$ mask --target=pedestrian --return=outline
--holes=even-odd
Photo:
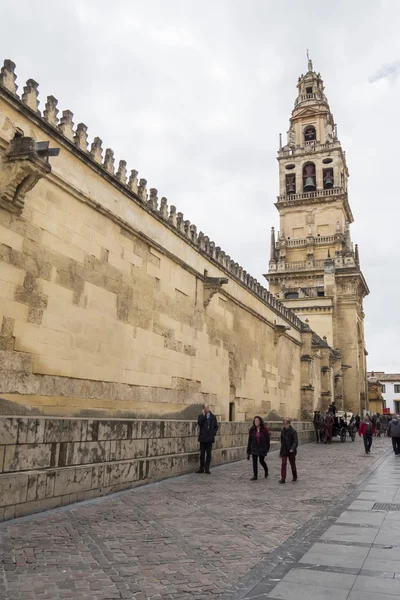
[[[253,424],[249,431],[249,436],[247,450],[247,459],[250,460],[250,456],[252,456],[253,466],[253,476],[250,481],[254,481],[258,479],[258,461],[259,461],[264,470],[264,474],[265,478],[268,477],[268,467],[265,461],[265,459],[270,449],[270,437],[268,429],[265,425],[263,420],[260,416],[256,416],[253,421]]]
[[[375,424],[376,434],[377,437],[381,437],[381,433],[382,425],[381,418],[379,413],[377,413]]]
[[[323,418],[319,410],[315,410],[317,411],[314,411],[314,416],[313,421],[316,437],[316,443],[318,443],[323,440],[322,439],[321,432],[323,424]]]
[[[332,401],[328,408],[328,412],[329,411],[333,414],[334,418],[336,415],[337,407],[336,409],[335,401]]]
[[[355,419],[357,430],[359,429],[361,420],[360,416],[357,414],[355,417]]]
[[[218,430],[218,424],[216,416],[211,412],[208,404],[203,404],[202,411],[198,418],[199,434],[198,440],[200,443],[200,466],[196,473],[203,473],[210,474],[210,467],[212,455],[212,446],[215,440],[215,436]]]
[[[368,414],[364,416],[364,421],[360,424],[359,431],[359,436],[363,436],[365,451],[367,455],[370,454],[372,443],[372,437],[375,432],[375,428],[372,422],[371,418]]]
[[[297,476],[296,459],[298,443],[298,435],[296,430],[292,427],[290,419],[283,419],[283,428],[281,432],[281,445],[280,456],[282,460],[281,465],[281,478],[279,482],[280,484],[284,484],[286,479],[287,461],[289,458],[292,474],[292,481],[296,482],[298,478]]]
[[[396,456],[400,456],[400,415],[396,415],[390,422],[387,430],[387,434],[392,440],[393,450]]]
[[[334,421],[334,417],[332,413],[333,412],[327,411],[324,419],[325,429],[325,444],[331,444],[332,440],[332,436]]]

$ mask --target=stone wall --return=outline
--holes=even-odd
[[[3,418],[0,422],[0,520],[5,520],[100,496],[171,476],[193,471],[198,465],[197,425],[195,421],[161,420],[123,420],[24,418]],[[245,458],[249,423],[244,422],[221,422],[213,454],[213,466]],[[295,425],[299,432],[300,443],[310,441],[311,423],[299,423]],[[271,424],[271,436],[277,445],[281,424]]]

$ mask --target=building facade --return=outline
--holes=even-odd
[[[383,372],[376,371],[376,372],[367,373],[369,378],[373,376],[379,380],[382,388],[383,408],[387,409],[392,414],[400,414],[400,373],[394,373],[390,374]]]
[[[67,416],[164,418],[187,419],[195,417],[206,401],[220,418],[241,421],[254,418],[254,414],[288,416],[293,418],[310,417],[315,407],[326,407],[334,397],[340,398],[342,363],[339,353],[200,230],[133,170],[128,173],[126,160],[116,161],[112,148],[103,149],[102,140],[96,136],[90,144],[85,123],[75,124],[70,109],[59,114],[58,101],[52,95],[40,103],[38,83],[30,78],[19,95],[15,64],[7,59],[0,71],[0,414]]]
[[[369,291],[360,267],[358,247],[351,242],[350,227],[353,217],[348,198],[348,170],[345,153],[338,138],[336,125],[325,93],[322,79],[309,60],[307,73],[298,79],[298,93],[291,116],[286,146],[281,144],[278,152],[279,176],[279,195],[275,205],[279,213],[280,226],[277,238],[272,228],[269,269],[266,275],[271,293],[303,320],[321,337],[341,355],[341,368],[335,375],[335,398],[337,405],[346,410],[360,411],[365,410],[367,402],[366,349],[365,345],[363,300]]]

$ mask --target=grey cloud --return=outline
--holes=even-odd
[[[388,78],[391,82],[397,79],[400,73],[400,59],[391,63],[384,65],[377,70],[376,73],[369,78],[369,83],[374,83],[380,80]]]
[[[397,118],[400,83],[397,60],[378,70],[372,77],[390,77],[391,87],[370,85],[372,56],[374,64],[386,65],[387,57],[397,57],[400,4],[395,0],[380,3],[368,0],[361,4],[338,0],[333,7],[318,0],[253,0],[249,3],[242,0],[113,0],[71,0],[67,2],[19,0],[2,3],[2,55],[17,62],[19,90],[30,76],[40,83],[41,109],[48,94],[58,97],[60,110],[69,109],[89,127],[89,138],[100,136],[104,147],[113,147],[117,160],[122,158],[185,215],[261,282],[268,267],[270,225],[278,226],[278,214],[274,206],[278,189],[278,169],[276,159],[279,132],[285,133],[296,92],[297,77],[307,69],[306,50],[309,46],[315,69],[322,74],[350,169],[350,202],[355,218],[352,230],[353,241],[359,243],[362,266],[372,294],[365,301],[369,369],[399,371],[400,323],[399,314],[400,280],[398,276],[400,204],[398,200]]]

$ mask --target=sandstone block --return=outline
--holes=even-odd
[[[12,352],[0,351],[0,369],[7,371],[19,371],[27,373],[32,373],[32,359],[31,355],[21,352]]]
[[[55,496],[61,496],[67,494],[77,494],[85,491],[91,489],[92,473],[92,468],[87,468],[77,467],[70,469],[62,469],[56,471],[54,492]]]
[[[5,446],[6,449],[4,459],[4,472],[29,470],[43,468],[49,468],[51,465],[51,456],[52,444],[22,444],[24,445],[10,446]]]
[[[16,444],[18,437],[18,420],[14,418],[8,418],[2,417],[0,420],[0,444]]]
[[[77,442],[82,440],[82,420],[54,419],[46,419],[45,424],[44,443],[56,442]]]
[[[147,439],[158,438],[163,437],[164,429],[164,422],[155,420],[141,420],[140,423],[140,431],[138,431],[138,437]]]
[[[4,507],[8,507],[25,502],[27,497],[28,475],[17,473],[19,474],[5,475],[0,475],[0,506]]]
[[[175,454],[177,450],[175,449],[177,448],[176,439],[172,438],[162,438],[158,439],[148,439],[147,444],[147,457],[159,456],[164,455]]]
[[[146,450],[148,441],[143,439],[137,440],[121,440],[117,441],[117,454],[118,460],[123,460],[137,458],[142,458],[146,456]]]
[[[98,436],[98,440],[113,440],[128,439],[128,422],[124,421],[100,421],[99,424]],[[132,438],[132,427],[130,433]]]

